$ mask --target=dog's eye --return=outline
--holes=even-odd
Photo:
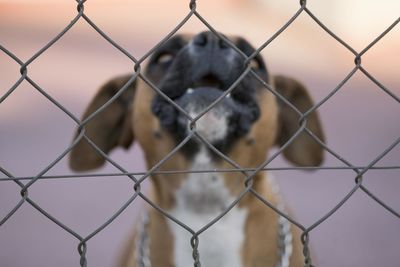
[[[156,63],[161,64],[166,64],[171,63],[174,58],[174,55],[170,53],[164,52],[166,53],[161,53],[156,59]]]
[[[252,69],[256,69],[256,70],[260,69],[261,66],[260,65],[259,61],[255,58],[253,58],[250,62],[250,66]]]

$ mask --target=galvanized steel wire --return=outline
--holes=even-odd
[[[304,266],[313,266],[309,250],[310,232],[323,223],[346,203],[356,191],[362,191],[394,216],[400,219],[400,214],[367,188],[363,183],[363,177],[370,170],[400,169],[400,165],[392,166],[377,166],[377,163],[398,145],[400,141],[400,135],[394,142],[378,155],[367,166],[356,166],[314,135],[306,126],[308,116],[327,102],[358,72],[363,74],[385,93],[399,103],[399,98],[395,93],[385,86],[362,66],[362,57],[400,22],[400,17],[394,21],[391,25],[362,50],[358,51],[343,40],[319,20],[307,6],[307,0],[301,0],[297,11],[280,29],[267,40],[251,55],[247,56],[242,52],[228,39],[219,33],[197,10],[197,5],[202,5],[194,0],[189,1],[187,14],[160,42],[150,49],[140,58],[136,58],[107,35],[85,14],[84,9],[86,0],[77,1],[77,14],[67,26],[29,59],[24,62],[8,48],[0,45],[0,50],[17,63],[20,67],[20,77],[14,84],[0,99],[0,105],[25,81],[32,85],[40,94],[74,121],[79,129],[79,133],[74,141],[57,157],[40,172],[28,177],[16,177],[0,165],[0,172],[4,175],[0,178],[1,182],[15,182],[20,188],[21,198],[7,214],[0,218],[0,226],[6,223],[23,204],[27,203],[46,217],[78,240],[78,250],[80,258],[80,266],[88,266],[88,261],[86,255],[88,241],[100,232],[116,219],[132,202],[139,198],[144,200],[156,210],[189,232],[192,236],[191,242],[194,266],[200,266],[202,260],[198,250],[201,234],[217,222],[224,216],[247,194],[251,194],[301,230],[301,239],[303,247]],[[128,58],[132,63],[134,71],[129,80],[114,96],[85,120],[81,121],[30,77],[28,73],[31,64],[41,56],[67,33],[79,20],[84,21],[89,25],[114,48]],[[192,119],[184,110],[170,99],[142,73],[142,63],[156,50],[174,35],[190,19],[197,19],[211,31],[241,55],[248,66],[239,78],[229,88],[223,95],[196,117]],[[107,155],[88,138],[85,131],[86,124],[110,105],[138,78],[142,79],[152,89],[170,103],[190,120],[191,129],[187,137],[170,152],[167,156],[146,172],[132,172],[125,169]],[[354,67],[330,93],[306,112],[301,112],[260,77],[250,67],[249,62],[271,43],[295,21],[300,14],[306,14],[329,35],[346,49],[354,55]],[[196,122],[211,109],[224,97],[232,91],[235,87],[246,75],[252,75],[262,83],[264,87],[292,109],[299,115],[299,127],[295,134],[278,150],[262,164],[254,169],[244,168],[222,153],[196,131]],[[75,179],[103,177],[125,176],[132,180],[132,195],[109,219],[87,236],[82,236],[49,213],[29,196],[29,188],[39,180],[48,179]],[[151,176],[157,174],[171,175],[185,173],[200,173],[203,172],[241,172],[245,177],[243,190],[235,200],[218,216],[198,231],[194,230],[158,206],[149,199],[142,190],[142,183]],[[280,171],[305,170],[354,170],[354,185],[342,199],[330,210],[326,214],[309,226],[303,225],[271,204],[252,188],[252,179],[260,171]],[[277,157],[303,132],[310,136],[324,148],[326,152],[341,162],[344,166],[302,167],[291,167],[273,168],[268,165]],[[66,156],[81,139],[86,139],[103,158],[120,171],[115,173],[67,175],[46,175],[54,166]],[[159,167],[176,153],[194,136],[200,140],[210,149],[225,161],[231,165],[231,169],[207,170],[178,170],[158,171]]]

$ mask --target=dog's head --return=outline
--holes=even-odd
[[[106,153],[118,146],[129,147],[135,138],[144,150],[147,162],[151,166],[155,165],[190,133],[196,132],[192,139],[178,151],[174,158],[175,162],[182,162],[181,166],[171,164],[170,168],[185,168],[196,153],[204,147],[211,152],[212,146],[203,145],[204,138],[214,147],[244,167],[254,167],[263,162],[269,149],[274,145],[282,146],[298,129],[300,116],[290,107],[265,88],[261,81],[250,73],[242,75],[249,63],[254,72],[300,111],[305,112],[313,106],[312,100],[304,87],[298,81],[282,76],[271,76],[261,56],[257,56],[250,62],[246,62],[242,54],[230,47],[227,43],[210,32],[204,32],[194,36],[180,35],[172,38],[155,51],[149,60],[144,74],[145,80],[139,78],[126,89],[119,98],[87,124],[85,135]],[[322,148],[306,133],[302,133],[283,151],[286,158],[298,165],[307,166],[320,164],[322,160]],[[76,170],[88,170],[99,166],[104,163],[104,158],[83,138],[71,152],[71,167]],[[130,75],[113,79],[103,86],[84,114],[85,118],[107,101],[130,79]],[[308,116],[307,126],[319,139],[324,140],[318,116],[314,111]],[[234,37],[229,40],[248,57],[256,50],[243,38]],[[207,112],[201,113],[217,100],[220,101]],[[153,85],[161,90],[163,96],[154,90]],[[219,161],[217,155],[214,160]]]

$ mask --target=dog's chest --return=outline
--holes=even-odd
[[[226,187],[223,178],[217,173],[191,173],[176,192],[176,206],[171,210],[171,214],[187,225],[193,230],[198,231],[208,224],[225,210],[233,202],[235,198]],[[238,267],[242,266],[241,253],[241,249],[244,238],[244,233],[245,221],[247,214],[246,210],[235,207],[216,223],[199,235],[199,250],[202,266],[211,267]],[[176,267],[182,267],[193,266],[192,249],[190,244],[191,234],[180,226],[170,221],[169,223],[174,239],[174,258]],[[205,150],[201,150],[195,158],[192,167],[193,170],[208,170],[215,168]]]

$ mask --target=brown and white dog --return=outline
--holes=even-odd
[[[133,84],[112,104],[87,124],[86,135],[106,153],[118,146],[129,147],[134,139],[139,143],[144,152],[148,168],[155,166],[193,130],[243,168],[256,168],[266,160],[268,151],[275,145],[283,145],[299,128],[299,116],[289,107],[279,100],[249,73],[231,93],[191,126],[187,117],[140,79]],[[144,74],[156,86],[192,117],[196,116],[223,94],[245,69],[243,57],[211,32],[203,32],[196,35],[178,35],[168,41],[151,56]],[[281,240],[279,230],[279,215],[251,194],[246,194],[221,220],[199,235],[199,253],[202,267],[250,267],[303,266],[303,260],[298,234],[291,225],[285,238],[293,236],[293,243],[286,252],[286,263],[282,263],[282,256],[278,244]],[[246,177],[241,172],[181,173],[175,174],[158,174],[152,176],[151,201],[195,231],[200,229],[216,217],[230,205],[245,188]],[[190,233],[155,210],[151,208],[148,212],[148,221],[142,230],[136,233],[126,250],[119,266],[185,267],[193,266],[191,239]],[[221,158],[195,135],[186,145],[159,167],[158,171],[166,171],[230,169],[232,165]],[[305,88],[298,82],[290,78],[270,75],[262,58],[258,55],[250,64],[256,73],[302,112],[312,107],[313,103]],[[322,148],[304,132],[284,150],[284,156],[294,164],[302,166],[320,165],[323,158]],[[71,152],[71,168],[80,172],[101,166],[106,160],[83,139]],[[126,75],[111,80],[103,86],[88,107],[83,117],[87,117],[113,96],[132,76]],[[273,205],[279,205],[279,197],[261,171],[254,178],[252,188]],[[307,127],[322,140],[324,139],[318,115],[313,112],[308,118]],[[244,54],[251,55],[255,49],[243,38],[229,38]],[[146,242],[138,242],[144,235]]]

